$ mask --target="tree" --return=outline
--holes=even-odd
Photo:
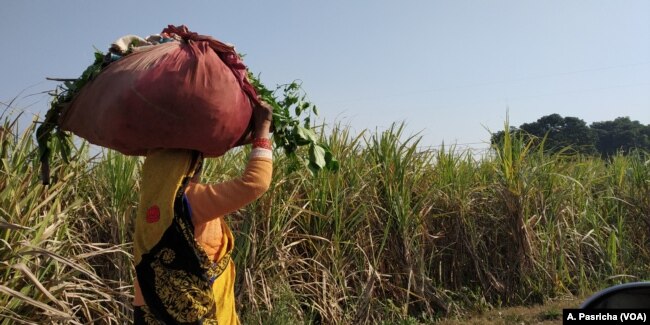
[[[587,154],[591,154],[595,153],[595,146],[597,137],[594,131],[589,128],[584,120],[574,117],[563,117],[558,114],[552,114],[539,118],[536,122],[530,123],[525,123],[520,126],[520,129],[540,139],[546,137],[544,148],[546,152],[554,153],[567,147],[571,147],[574,151]]]
[[[595,131],[598,137],[596,147],[603,157],[607,157],[615,154],[619,151],[626,153],[635,148],[650,150],[650,125],[644,125],[637,121],[633,121],[628,117],[619,117],[612,121],[595,122],[591,124],[591,129]]]
[[[557,113],[541,117],[535,122],[522,124],[519,128],[510,127],[509,133],[513,136],[529,136],[537,145],[541,145],[541,141],[545,138],[544,151],[548,153],[554,153],[565,148],[570,147],[576,152],[587,154],[599,153],[602,157],[608,157],[621,151],[625,154],[634,149],[642,149],[650,151],[650,125],[644,125],[637,121],[633,121],[628,117],[619,117],[612,121],[594,122],[589,126],[581,119],[574,117],[563,117]],[[504,136],[504,130],[492,134],[491,142],[496,145],[501,144]]]

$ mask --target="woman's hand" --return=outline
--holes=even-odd
[[[271,105],[265,102],[260,101],[261,105],[256,105],[253,109],[253,123],[254,129],[253,134],[253,138],[269,138],[269,135],[272,125],[273,109]]]
[[[257,105],[253,106],[253,113],[251,118],[253,130],[245,134],[244,138],[240,139],[236,145],[238,146],[240,145],[251,144],[255,138],[270,138],[269,134],[272,127],[272,106],[266,102],[260,101],[262,105]]]

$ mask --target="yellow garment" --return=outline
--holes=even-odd
[[[206,184],[190,183],[185,190],[192,212],[192,221],[195,227],[195,237],[211,259],[215,261],[222,261],[227,254],[228,265],[225,271],[217,278],[212,287],[216,304],[218,324],[239,324],[235,303],[234,288],[236,271],[234,263],[229,257],[234,247],[234,237],[223,216],[237,210],[262,196],[267,190],[270,184],[272,176],[272,160],[264,157],[251,157],[241,177],[225,182],[214,184]]]
[[[216,316],[219,324],[230,324],[228,325],[240,324],[236,311],[234,290],[235,276],[235,265],[229,255],[227,259],[228,265],[224,271],[215,281],[212,286],[217,312]],[[219,253],[220,256],[219,261],[223,260],[225,254],[230,255],[234,246],[234,238],[228,226],[223,222],[222,226],[223,232],[221,249]]]
[[[149,152],[142,168],[140,198],[135,224],[134,247],[134,253],[135,265],[139,264],[142,254],[149,252],[160,240],[165,230],[171,225],[174,215],[173,206],[176,193],[183,179],[188,173],[192,156],[191,152],[187,150],[171,150],[153,150]],[[147,222],[146,216],[148,209],[154,205],[159,207],[160,219],[156,222]]]
[[[178,191],[185,178],[192,175],[195,167],[192,163],[194,154],[187,150],[155,150],[149,152],[142,171],[141,195],[136,220],[136,231],[134,237],[134,253],[138,280],[136,291],[140,298],[147,297],[148,309],[151,313],[148,318],[157,317],[166,323],[176,323],[207,324],[216,323],[216,304],[212,290],[212,284],[208,279],[216,277],[225,271],[227,263],[222,266],[217,263],[213,264],[202,249],[196,242],[192,231],[189,212],[182,212],[181,203],[182,198]],[[144,303],[144,299],[140,299],[141,304],[134,304],[141,307]],[[140,287],[145,288],[145,292],[140,292]],[[175,214],[174,208],[180,208]]]
[[[235,276],[235,266],[230,257],[234,244],[234,239],[231,231],[223,219],[223,215],[234,211],[258,198],[267,190],[271,180],[272,160],[265,157],[251,157],[242,177],[226,182],[210,185],[191,183],[186,187],[185,191],[192,213],[192,222],[195,229],[194,236],[208,258],[218,264],[218,269],[223,270],[213,283],[212,290],[216,307],[216,316],[219,324],[239,324],[235,306],[234,288]],[[157,150],[148,155],[143,168],[142,194],[136,222],[136,234],[134,240],[136,265],[140,262],[141,256],[155,246],[173,219],[173,203],[176,192],[188,170],[191,159],[191,152],[184,150]],[[160,210],[160,220],[153,223],[146,221],[147,210],[153,205],[158,205]],[[136,278],[134,306],[140,306],[145,304]]]

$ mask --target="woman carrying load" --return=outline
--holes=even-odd
[[[134,242],[136,273],[134,305],[134,324],[240,324],[235,309],[234,287],[235,267],[230,255],[234,246],[232,233],[224,220],[223,215],[233,212],[260,197],[269,187],[272,174],[272,156],[269,135],[273,109],[264,102],[253,108],[253,148],[243,175],[239,178],[213,185],[197,183],[202,164],[202,155],[196,151],[168,149],[151,150],[143,164],[140,202],[136,219]]]

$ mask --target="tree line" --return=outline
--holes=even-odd
[[[650,125],[645,125],[628,117],[619,117],[610,121],[595,122],[589,125],[582,119],[575,117],[563,117],[557,113],[541,117],[535,122],[522,124],[518,127],[510,127],[510,135],[528,137],[537,146],[542,145],[545,152],[554,153],[568,148],[578,153],[594,155],[598,154],[605,158],[620,152],[627,153],[634,149],[642,149],[650,151]],[[504,140],[505,131],[501,131],[491,134],[491,144],[499,144]]]

